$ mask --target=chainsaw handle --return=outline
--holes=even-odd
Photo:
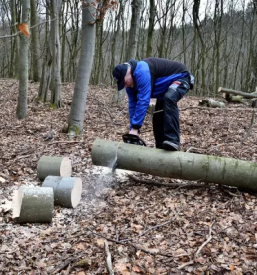
[[[146,146],[146,143],[137,135],[127,133],[127,134],[122,135],[122,136],[124,143],[134,144],[137,145]]]

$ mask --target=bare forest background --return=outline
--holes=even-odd
[[[139,0],[101,1],[80,1],[76,0],[66,1],[52,0],[36,1],[0,0],[1,21],[0,26],[0,78],[17,78],[22,79],[21,75],[24,70],[19,65],[24,55],[28,55],[28,79],[34,81],[41,81],[39,92],[39,96],[44,101],[48,100],[48,89],[52,90],[51,101],[57,107],[61,107],[61,82],[74,82],[78,76],[78,67],[83,66],[81,78],[88,72],[88,82],[94,85],[101,84],[113,84],[111,76],[113,67],[132,58],[141,59],[151,56],[166,58],[183,62],[189,67],[196,79],[196,86],[193,92],[195,96],[215,96],[219,86],[250,92],[254,92],[257,84],[257,30],[256,26],[257,6],[257,1],[235,0]],[[28,38],[28,54],[21,45],[24,35],[19,32],[18,25],[25,22],[29,24],[31,34]],[[85,33],[84,44],[82,40],[83,24],[83,5],[88,8],[94,8],[87,20],[86,25],[93,26],[91,34]],[[82,63],[81,57],[84,51],[88,54]],[[89,57],[92,56],[92,67],[90,64]],[[24,13],[27,9],[27,19]]]

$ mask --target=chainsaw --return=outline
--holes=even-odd
[[[124,143],[138,145],[142,146],[146,146],[146,144],[139,136],[127,133],[122,135],[122,140],[123,138]],[[117,157],[117,153],[114,161],[114,162],[112,166],[112,172],[114,172],[117,167],[118,162]]]
[[[126,133],[128,134],[123,134],[122,136],[124,143],[133,144],[135,145],[146,146],[146,143],[137,135]]]

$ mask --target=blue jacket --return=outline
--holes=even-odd
[[[138,61],[134,70],[132,70],[132,75],[134,82],[134,88],[126,88],[129,104],[130,128],[139,129],[142,125],[148,109],[151,98],[162,99],[164,95],[167,91],[172,82],[178,79],[188,75],[190,72],[183,63],[177,62],[159,58],[148,58],[142,61]]]

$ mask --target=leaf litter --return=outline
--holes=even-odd
[[[1,109],[0,174],[0,274],[93,274],[108,274],[105,262],[104,242],[108,241],[114,273],[118,275],[157,274],[257,274],[257,241],[257,207],[256,194],[230,187],[173,179],[161,178],[133,172],[117,170],[113,175],[108,168],[93,166],[90,155],[93,141],[98,138],[121,141],[121,135],[129,130],[127,103],[121,106],[111,104],[114,88],[102,85],[89,87],[83,135],[70,140],[64,130],[70,109],[74,84],[65,82],[62,86],[63,109],[52,110],[50,105],[37,101],[38,83],[29,83],[28,118],[20,121],[15,118],[19,86],[18,80],[1,79],[0,92]],[[257,135],[255,122],[246,139],[253,110],[248,106],[237,104],[227,104],[225,109],[199,108],[197,102],[201,99],[190,95],[179,102],[182,144],[182,151],[236,158],[256,162],[256,143]],[[37,162],[42,155],[67,156],[72,160],[73,176],[81,177],[83,182],[83,191],[80,204],[74,209],[67,209],[55,206],[52,224],[16,224],[12,221],[10,204],[13,191],[24,185],[42,186],[37,177]],[[155,147],[151,124],[152,118],[150,112],[146,117],[141,136],[149,147]],[[45,135],[52,129],[54,136],[53,140],[45,140]]]

